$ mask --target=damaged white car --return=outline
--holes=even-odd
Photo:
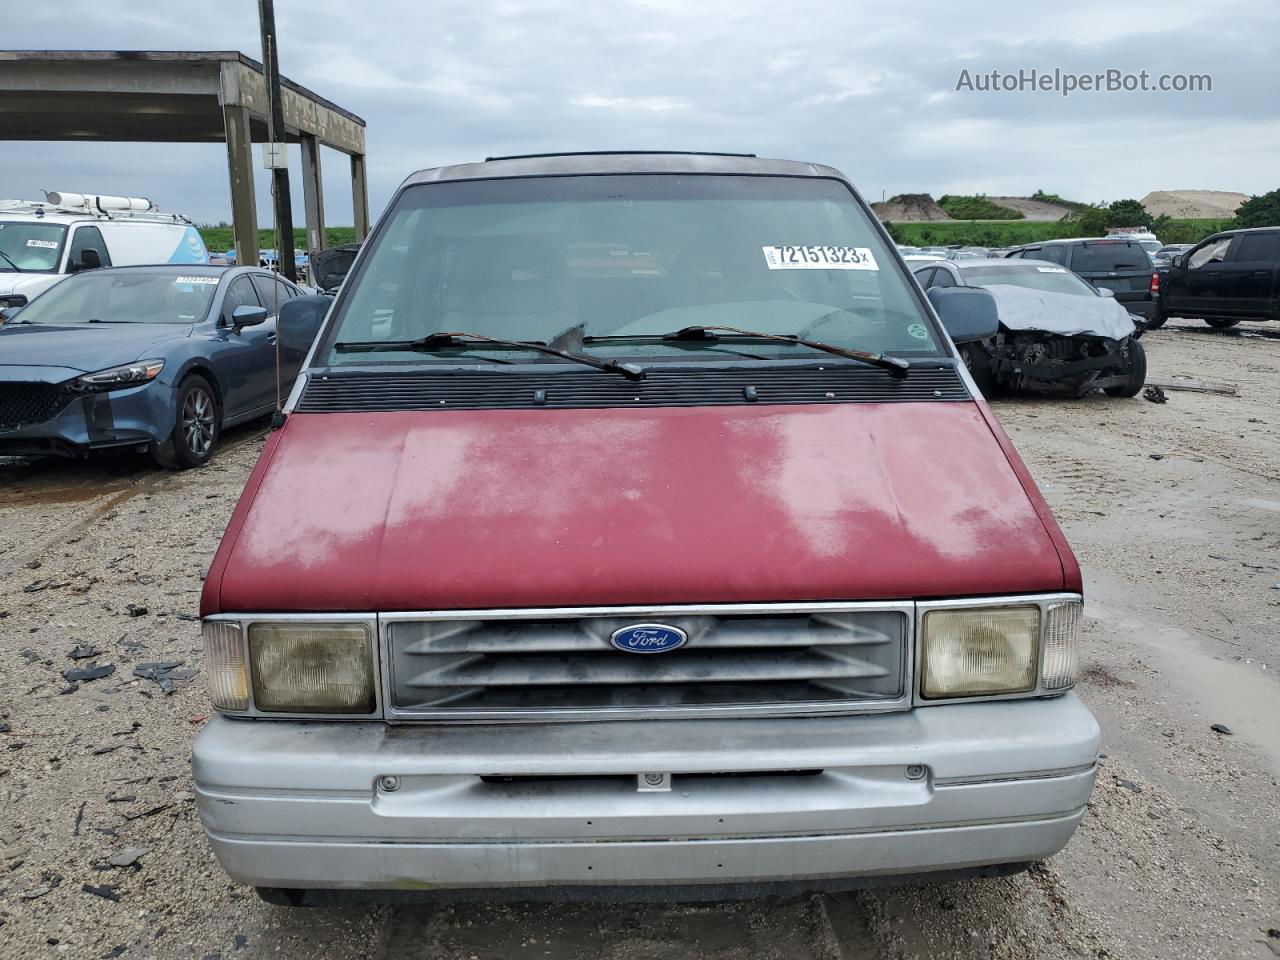
[[[1110,291],[1095,288],[1065,267],[1047,261],[995,259],[977,259],[924,264],[913,271],[925,291],[938,287],[969,286],[986,288],[996,298],[1001,328],[994,339],[961,346],[960,351],[979,389],[988,397],[1001,388],[1081,395],[1099,388],[1112,397],[1134,397],[1144,388],[1146,373],[1146,355],[1138,339],[1140,332],[1125,307],[1116,301]]]

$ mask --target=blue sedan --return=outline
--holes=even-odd
[[[83,455],[93,450],[130,447],[150,452],[162,465],[179,468],[197,467],[208,461],[224,428],[270,413],[291,388],[316,329],[277,338],[277,312],[282,304],[305,295],[295,285],[263,269],[168,265],[98,269],[73,275],[41,294],[0,327],[0,454],[46,454]]]

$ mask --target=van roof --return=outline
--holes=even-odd
[[[420,170],[406,178],[402,186],[432,182],[553,176],[617,174],[704,174],[844,178],[838,170],[829,166],[804,162],[760,158],[746,154],[659,152],[607,152],[569,153],[517,156]]]
[[[112,210],[104,213],[93,208],[71,208],[57,205],[44,201],[9,199],[0,199],[0,218],[10,218],[29,219],[44,222],[67,224],[81,221],[151,223],[191,225],[192,221],[182,215],[174,213],[162,213],[156,210],[142,211]]]

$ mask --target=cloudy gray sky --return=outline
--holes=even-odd
[[[367,119],[371,207],[379,212],[403,176],[415,169],[498,154],[590,149],[657,148],[738,151],[831,163],[848,173],[870,200],[906,191],[1020,194],[1040,189],[1091,202],[1143,195],[1153,189],[1218,189],[1260,193],[1279,187],[1280,5],[1270,0],[1026,3],[1022,0],[891,3],[856,0],[627,0],[523,2],[519,0],[276,0],[283,73]],[[180,145],[0,143],[0,196],[37,196],[40,188],[146,195],[204,222],[229,219],[224,149],[217,145]],[[55,5],[6,0],[4,42],[10,48],[235,49],[260,57],[256,0],[168,0],[61,0]],[[980,93],[955,90],[959,74],[1034,69],[1091,73],[1108,69],[1212,75],[1212,93]],[[325,152],[328,223],[351,223],[345,157]],[[268,216],[266,174],[259,170],[258,204]],[[294,188],[295,217],[301,218],[300,190]]]

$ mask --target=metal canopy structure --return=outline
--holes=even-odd
[[[226,142],[237,262],[256,265],[258,258],[257,214],[254,190],[252,143],[267,141],[267,85],[260,63],[236,51],[0,51],[0,139],[42,141]],[[366,237],[369,223],[365,161],[365,120],[282,77],[284,120],[289,141],[300,145],[308,247],[314,254],[324,247],[324,219],[319,146],[325,145],[350,157],[354,223],[357,240]]]

